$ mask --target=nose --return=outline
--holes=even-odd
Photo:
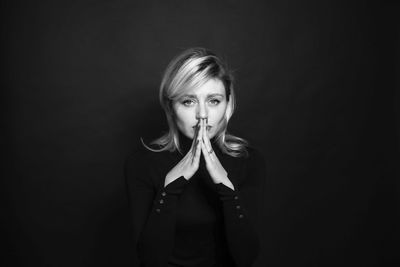
[[[198,106],[196,114],[196,119],[207,119],[208,117],[208,111],[204,103],[200,103]]]

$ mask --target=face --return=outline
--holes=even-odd
[[[213,138],[221,127],[228,107],[224,85],[219,79],[210,79],[201,86],[187,91],[182,97],[173,103],[173,107],[176,115],[176,122],[179,130],[186,136],[191,139],[193,139],[195,134],[195,128],[200,118],[208,118],[207,129],[209,138]]]

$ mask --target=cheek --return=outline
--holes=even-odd
[[[215,125],[219,125],[224,119],[226,110],[226,106],[215,110],[211,113],[209,117],[210,117],[210,124]]]
[[[178,127],[182,130],[186,128],[187,128],[188,124],[188,120],[184,117],[178,117],[177,119],[177,123]]]
[[[185,110],[179,109],[177,110],[176,111],[176,120],[178,127],[182,130],[184,129],[192,126],[193,116],[190,111],[191,110]]]

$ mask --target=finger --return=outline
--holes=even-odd
[[[209,140],[207,128],[206,122],[204,122],[204,128],[205,128],[203,132],[202,133],[202,137],[205,141],[209,141],[205,143],[208,144],[210,143]]]
[[[201,150],[202,148],[202,153],[204,156],[206,163],[207,166],[211,166],[212,162],[212,160],[209,153],[208,152],[206,147],[204,143],[204,140],[202,143]]]
[[[195,156],[197,151],[197,145],[201,140],[201,120],[200,118],[196,126],[196,133],[193,139],[192,146],[192,160]]]
[[[210,156],[211,159],[213,159],[214,153],[212,146],[212,145],[209,138],[206,129],[202,134],[202,138],[205,145],[205,147],[207,151]]]
[[[198,122],[196,125],[194,134],[192,144],[190,150],[196,149],[196,140],[198,139],[200,127],[200,123]]]
[[[201,142],[202,136],[204,125],[203,119],[200,119],[199,122],[199,130],[197,138],[199,141],[200,142]]]
[[[198,139],[197,141],[196,152],[193,158],[192,163],[193,164],[197,167],[198,167],[200,159],[201,149],[201,143]]]
[[[197,153],[200,152],[200,148],[199,144],[201,141],[201,130],[202,132],[201,124],[201,120],[200,118],[196,126],[196,133],[193,139],[192,145],[191,162],[193,164]]]

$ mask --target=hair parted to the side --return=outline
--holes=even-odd
[[[176,150],[182,153],[179,141],[179,130],[176,124],[173,103],[185,94],[185,89],[200,86],[211,79],[217,79],[223,82],[225,88],[228,104],[227,111],[222,126],[219,131],[215,136],[215,141],[222,152],[231,156],[236,157],[248,156],[248,152],[246,148],[248,141],[227,133],[227,125],[235,109],[236,103],[235,94],[233,88],[233,76],[227,68],[224,62],[212,52],[203,48],[191,48],[182,52],[171,61],[165,70],[159,90],[159,97],[160,103],[165,112],[169,128],[169,131],[162,136],[149,143],[159,148],[152,148],[148,146],[141,140],[143,145],[148,149],[155,152],[168,151],[172,152]]]

